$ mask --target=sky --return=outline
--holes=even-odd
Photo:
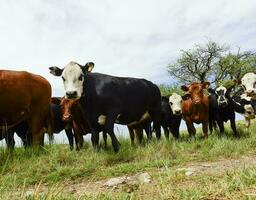
[[[166,72],[166,66],[176,60],[180,54],[180,50],[192,48],[195,43],[204,43],[210,39],[223,44],[229,44],[235,49],[239,47],[243,50],[256,50],[256,0],[217,0],[213,1],[197,0],[193,1],[187,0],[176,1],[170,0],[106,0],[102,1],[88,0],[63,0],[59,1],[47,0],[0,0],[0,68],[4,69],[25,70],[42,75],[51,82],[54,96],[62,96],[64,92],[61,79],[51,76],[47,67],[54,66],[64,67],[69,61],[75,61],[81,64],[91,61],[95,63],[94,71],[118,76],[141,77],[148,79],[158,84],[162,83],[169,84],[174,80]]]
[[[61,79],[50,74],[48,68],[52,66],[64,67],[68,62],[73,61],[84,64],[90,61],[95,63],[94,71],[113,75],[145,78],[157,83],[171,84],[173,80],[166,71],[166,66],[177,59],[183,49],[193,48],[195,43],[206,43],[209,39],[224,44],[229,44],[234,51],[239,47],[243,50],[256,50],[256,0],[217,0],[213,1],[197,0],[107,0],[54,0],[0,0],[0,69],[24,70],[42,75],[50,81],[53,91],[53,96],[63,96],[64,91]]]

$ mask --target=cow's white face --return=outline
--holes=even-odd
[[[256,95],[256,74],[252,73],[248,73],[246,74],[245,74],[241,80],[241,84],[245,87],[245,91],[247,95],[254,96]]]
[[[54,75],[55,76],[61,76],[63,81],[65,92],[65,97],[69,99],[79,99],[83,94],[83,88],[85,76],[85,73],[90,72],[91,72],[94,66],[94,63],[90,62],[86,63],[85,67],[75,62],[71,61],[62,69],[59,68],[55,66],[54,67],[50,67],[50,73]]]
[[[217,88],[216,88],[215,92],[217,96],[217,101],[219,106],[224,106],[228,104],[228,101],[225,95],[226,95],[227,89],[225,87],[221,86]]]
[[[181,105],[182,101],[182,97],[179,95],[175,93],[173,93],[169,98],[169,103],[174,115],[178,115],[182,114]]]
[[[64,69],[61,76],[63,81],[64,87],[66,94],[66,98],[74,99],[75,98],[79,98],[82,96],[83,90],[84,74],[81,67],[76,63],[74,62],[70,62]]]

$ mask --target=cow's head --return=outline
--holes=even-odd
[[[246,94],[249,96],[254,96],[255,98],[256,94],[256,74],[254,73],[248,73],[246,74],[245,74],[241,80],[241,83],[242,85],[245,89]]]
[[[194,105],[198,105],[202,103],[203,97],[204,95],[203,90],[208,88],[210,84],[209,82],[206,82],[202,83],[192,83],[188,86],[183,85],[182,87],[181,85],[181,89],[184,91],[189,92],[190,96],[191,99]]]
[[[229,94],[229,92],[226,87],[222,86],[220,86],[216,88],[215,91],[215,92],[217,96],[217,102],[219,106],[223,107],[228,105],[228,101],[227,97]]]
[[[94,63],[90,62],[83,66],[75,62],[72,61],[66,65],[63,69],[61,69],[55,66],[54,67],[50,67],[50,73],[54,75],[55,76],[61,76],[63,81],[65,92],[65,98],[72,99],[79,99],[83,94],[83,85],[86,73],[91,72],[94,66]]]
[[[75,111],[75,109],[79,102],[79,100],[75,100],[71,99],[62,98],[60,105],[61,106],[62,114],[62,120],[66,122],[69,122],[73,120],[73,115]]]
[[[181,109],[182,97],[179,95],[175,93],[173,93],[169,98],[169,102],[171,109],[172,110],[174,115],[181,115],[182,111]]]

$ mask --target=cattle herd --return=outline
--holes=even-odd
[[[94,67],[94,63],[90,62],[83,66],[75,62],[69,62],[64,68],[50,67],[50,73],[62,78],[65,91],[64,97],[52,97],[50,84],[45,78],[28,72],[20,71],[0,70],[0,85],[1,91],[0,106],[0,139],[5,139],[8,148],[13,149],[15,144],[14,137],[15,132],[21,139],[25,147],[34,146],[42,146],[44,142],[44,136],[46,132],[50,136],[65,130],[71,150],[75,147],[78,151],[83,145],[83,135],[91,133],[91,140],[93,147],[97,148],[99,144],[99,135],[102,131],[105,144],[107,146],[107,134],[111,139],[114,152],[119,150],[120,144],[114,133],[114,123],[127,125],[132,145],[136,136],[138,143],[142,142],[144,130],[149,140],[154,132],[158,140],[161,136],[161,126],[164,131],[165,137],[169,140],[170,131],[175,139],[179,139],[179,128],[182,119],[185,120],[190,138],[196,134],[194,123],[201,124],[204,137],[208,137],[208,127],[211,132],[218,127],[221,134],[224,134],[224,123],[229,120],[235,137],[239,137],[239,133],[236,128],[235,117],[236,112],[244,115],[247,127],[250,127],[250,120],[255,118],[256,108],[256,74],[252,72],[245,74],[241,80],[237,80],[237,83],[242,85],[243,90],[237,92],[235,87],[227,88],[220,86],[214,89],[210,87],[210,82],[194,83],[180,87],[186,94],[182,96],[174,93],[169,96],[161,96],[158,86],[145,79],[112,76],[104,74],[91,72]]]

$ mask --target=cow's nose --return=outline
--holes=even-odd
[[[77,91],[69,91],[67,92],[66,93],[66,97],[69,99],[73,99],[77,98]]]
[[[71,121],[71,115],[65,114],[67,115],[63,115],[62,119],[64,120],[62,121]]]
[[[175,110],[174,112],[176,115],[180,115],[181,114],[181,110]]]

